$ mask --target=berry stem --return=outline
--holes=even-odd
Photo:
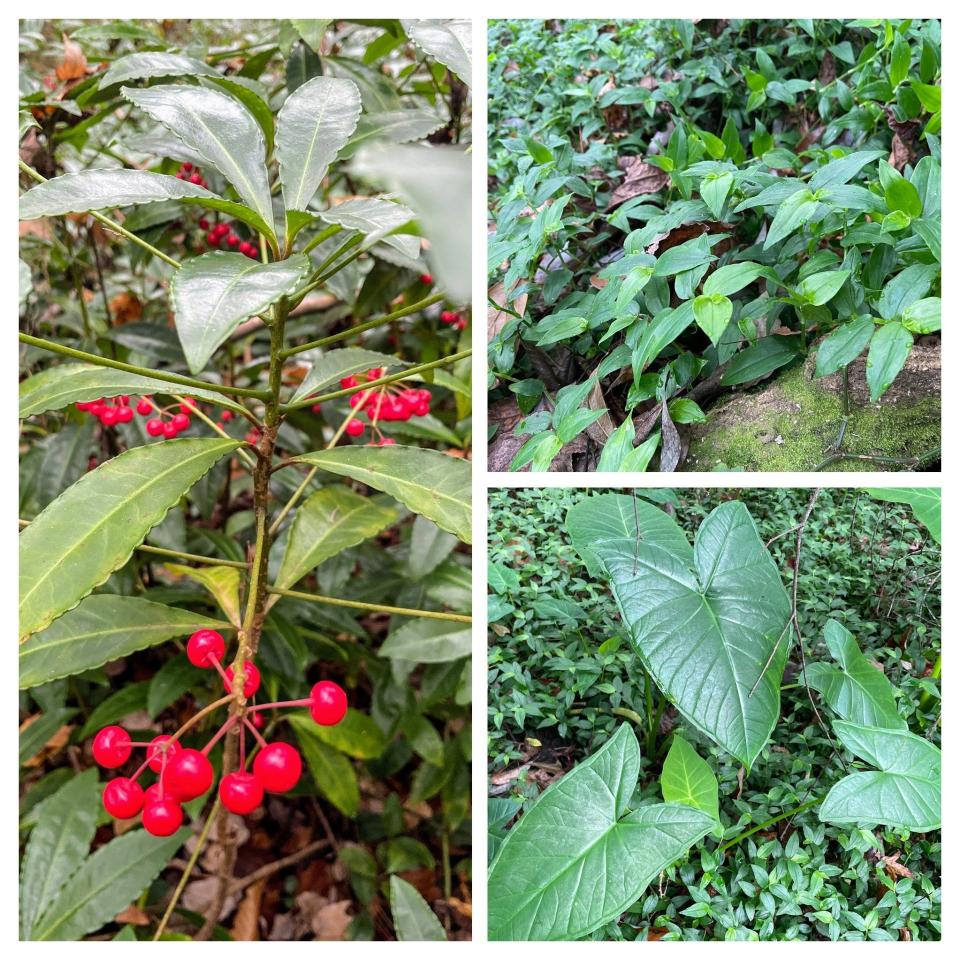
[[[422,610],[389,606],[324,596],[278,588],[273,585],[266,588],[268,593],[314,602],[372,612],[464,623],[472,623],[472,616],[439,611]]]
[[[281,352],[281,357],[285,359],[298,353],[328,345],[351,337],[418,312],[444,299],[442,294],[436,294],[380,317],[371,320],[365,323],[351,327],[338,333],[297,346],[289,348]]]
[[[317,403],[325,402],[355,393],[359,390],[391,383],[410,378],[428,370],[448,365],[470,357],[472,353],[471,348],[441,359],[407,368],[406,370],[380,378],[367,384],[342,389],[326,394],[312,397],[308,399],[279,405],[281,412],[287,412]]]
[[[207,416],[196,404],[192,409],[192,414],[212,428],[215,432],[223,438],[229,440],[233,439],[225,430]],[[236,450],[236,455],[252,470],[255,464],[254,459],[241,447]],[[180,403],[184,403],[184,398],[180,396],[175,395],[175,399]]]
[[[229,694],[209,704],[196,713],[186,721],[181,726],[170,738],[167,743],[178,742],[184,734],[206,716],[228,703],[234,700],[233,694]]]
[[[274,702],[252,706],[247,709],[248,714],[270,709],[301,707],[308,707],[313,703],[309,697],[304,699]]]
[[[237,716],[233,715],[228,718],[221,726],[204,748],[200,752],[206,757],[216,744],[236,723]]]
[[[265,748],[267,745],[266,741],[252,723],[244,716],[244,725],[252,734],[261,748]]]

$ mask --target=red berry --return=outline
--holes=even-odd
[[[316,403],[311,406],[311,412],[315,414],[321,413],[322,407],[321,403]]]
[[[421,283],[428,285],[433,285],[433,279],[432,275],[428,273],[425,273],[420,275],[419,279]]]
[[[201,217],[198,222],[198,225],[200,229],[205,231],[209,229],[209,221],[205,217]]]
[[[253,663],[247,662],[244,666],[244,678],[243,693],[244,697],[249,698],[253,696],[259,688],[261,682],[261,678],[259,670]],[[224,688],[227,693],[231,693],[234,674],[233,668],[231,667],[225,670]]]
[[[162,421],[154,418],[147,421],[146,428],[148,435],[155,437],[159,436],[164,433],[164,425]]]
[[[252,714],[252,719],[251,721],[258,730],[263,728],[265,725],[265,721],[262,713],[258,711]]]
[[[119,412],[117,408],[113,407],[107,407],[100,415],[100,420],[104,426],[112,427],[119,421]]]
[[[209,790],[213,782],[213,769],[208,759],[197,750],[188,748],[180,751],[168,762],[164,779],[164,785],[176,800],[184,802],[197,798]]]
[[[460,319],[456,324],[456,328],[461,331],[466,329],[467,323],[466,319]]]
[[[386,437],[381,440],[380,446],[384,446],[395,445],[396,442],[394,438]]]
[[[179,829],[183,821],[183,811],[181,805],[171,798],[155,799],[144,806],[142,817],[143,826],[151,835],[163,837],[170,836]]]
[[[184,413],[177,413],[173,418],[172,422],[177,432],[178,432],[188,429],[190,425],[190,418]]]
[[[255,248],[251,244],[246,241],[244,241],[239,244],[238,250],[241,253],[248,256],[253,252],[255,252]]]
[[[108,769],[112,769],[120,766],[128,760],[132,752],[131,739],[127,731],[116,725],[110,725],[100,730],[95,737],[92,746],[92,752],[95,760],[99,765]]]
[[[137,782],[129,778],[119,777],[109,781],[103,790],[102,799],[104,807],[111,816],[120,819],[130,819],[140,812],[144,802],[144,792]]]
[[[346,427],[346,433],[352,437],[357,437],[363,434],[365,427],[362,421],[354,419],[349,422]]]
[[[302,762],[298,751],[289,744],[281,742],[266,745],[255,757],[253,767],[255,775],[266,791],[272,793],[283,793],[293,788],[299,780],[302,772]]]
[[[208,245],[212,247],[218,246],[219,242],[219,236],[214,229],[207,233],[206,238],[205,238]]]
[[[131,422],[134,418],[134,413],[133,409],[127,406],[118,408],[117,415],[118,422],[125,423]]]
[[[203,182],[203,178],[197,173],[193,173],[189,178],[189,182],[195,185],[201,185]]]
[[[223,422],[228,422],[233,419],[233,415],[232,411],[228,410],[223,410],[220,415],[220,420]]]
[[[371,368],[367,373],[367,380],[372,381],[376,380],[383,376],[385,371],[381,368]]]
[[[230,234],[227,238],[227,242],[228,246],[233,247],[237,247],[240,241],[236,234]]]
[[[219,792],[220,798],[225,808],[230,812],[242,815],[249,814],[260,805],[263,799],[264,789],[261,783],[253,774],[243,771],[239,771],[226,775],[220,783]]]
[[[429,412],[429,401],[420,400],[414,408],[413,413],[417,416],[426,416]]]
[[[164,751],[161,746],[171,740],[168,735],[157,735],[151,742],[147,749],[148,765],[153,772],[160,772],[164,767],[164,753],[166,757],[166,767],[172,760],[180,751],[182,746],[177,742],[171,742]]]
[[[189,414],[196,411],[197,407],[196,401],[190,398],[186,398],[180,403],[179,408],[180,412]]]
[[[440,315],[441,323],[448,324],[456,321],[456,314],[451,311],[443,311]]]
[[[141,398],[136,407],[137,413],[143,416],[149,415],[152,412],[153,408],[149,401]]]
[[[340,380],[340,384],[341,388],[346,389],[352,388],[357,386],[357,379],[353,376],[348,376]]]
[[[252,259],[258,259],[258,255],[257,251],[255,247],[251,246],[247,253],[247,256]]]
[[[168,421],[162,425],[162,431],[165,438],[169,439],[176,438],[178,431],[176,426],[173,421]]]
[[[188,173],[194,170],[193,164],[189,162],[184,162],[181,166],[181,170]]]
[[[223,660],[226,652],[226,646],[223,636],[217,631],[210,629],[201,629],[193,634],[188,641],[186,649],[188,660],[195,666],[205,669],[213,667],[212,656],[218,662]]]
[[[228,224],[221,222],[216,225],[213,229],[213,232],[219,237],[224,237],[230,232],[230,228]]]
[[[347,710],[347,698],[345,693],[339,685],[331,681],[321,681],[313,686],[311,693],[312,703],[310,709],[311,716],[315,722],[321,725],[334,725],[339,723],[345,715]]]

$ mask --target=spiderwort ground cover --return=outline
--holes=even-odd
[[[778,469],[922,467],[939,461],[940,199],[940,31],[938,21],[620,20],[492,20],[489,75],[488,353],[492,467],[501,470],[680,470],[692,451],[696,470],[721,460],[726,467],[762,469],[762,457],[739,449],[725,435],[740,428],[769,436],[789,455]],[[825,400],[815,419],[782,377],[798,364]],[[908,426],[898,432],[884,428],[903,408]]]

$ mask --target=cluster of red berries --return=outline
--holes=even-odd
[[[187,181],[203,188],[208,188],[208,184],[195,166],[191,163],[185,161],[181,166],[176,176],[179,179]]]
[[[221,222],[212,226],[206,218],[200,218],[199,225],[201,230],[207,231],[205,239],[208,247],[215,249],[222,249],[224,244],[230,249],[234,249],[252,259],[258,259],[258,252],[255,245],[240,238],[231,228],[229,224]]]
[[[467,325],[467,321],[458,312],[452,311],[443,311],[440,316],[441,322],[458,330],[464,330]]]
[[[134,411],[142,416],[148,416],[156,411],[160,415],[147,420],[145,427],[148,434],[153,437],[173,438],[190,427],[191,421],[188,414],[195,409],[194,401],[186,400],[180,404],[178,412],[173,412],[174,408],[159,408],[152,401],[152,397],[148,395],[141,397],[135,405],[131,405],[131,396],[121,395],[111,400],[103,398],[88,402],[76,402],[75,408],[98,418],[105,427],[112,427],[119,423],[130,423],[134,418]]]
[[[350,396],[349,403],[352,408],[365,413],[375,431],[378,423],[384,421],[406,421],[415,416],[425,416],[429,414],[432,397],[427,389],[395,388],[385,385],[378,389],[360,390]],[[344,430],[348,436],[357,437],[364,435],[366,427],[360,419],[351,419]],[[353,389],[362,386],[362,380],[353,375],[340,379],[342,389]],[[367,382],[379,380],[385,373],[384,368],[372,368],[364,375]],[[370,445],[392,445],[396,442],[391,438],[385,438],[381,435],[380,439],[371,441]]]
[[[146,747],[146,759],[130,777],[117,777],[107,782],[101,798],[108,814],[119,819],[129,819],[142,812],[143,827],[154,836],[171,836],[183,823],[182,804],[205,794],[213,784],[214,770],[207,756],[214,745],[236,724],[240,724],[240,769],[223,777],[219,786],[219,798],[228,811],[242,815],[249,814],[262,803],[265,793],[286,793],[299,782],[303,763],[297,749],[282,741],[267,743],[257,731],[263,725],[259,712],[270,708],[307,706],[315,723],[327,726],[338,724],[347,712],[347,695],[335,682],[323,681],[312,686],[310,698],[245,707],[242,714],[231,716],[202,750],[181,747],[177,736],[159,735],[148,743],[133,742],[128,732],[115,724],[102,728],[93,740],[92,751],[96,763],[112,770],[126,763],[135,747]],[[187,644],[187,657],[193,665],[204,669],[217,668],[227,691],[232,692],[233,670],[221,665],[227,648],[223,637],[215,630],[202,630],[193,634]],[[260,685],[260,674],[254,664],[244,663],[244,698],[253,698]],[[246,771],[245,730],[252,732],[261,748],[254,758],[252,772]],[[144,790],[137,781],[147,768],[159,775],[156,781]]]

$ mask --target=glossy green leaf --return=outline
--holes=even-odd
[[[67,882],[56,899],[50,904],[34,927],[34,940],[78,940],[109,922],[122,910],[131,904],[168,864],[169,860],[192,832],[185,828],[167,838],[153,837],[144,830],[134,830],[116,838],[98,849]]]
[[[360,92],[353,80],[318,75],[303,84],[287,97],[277,117],[276,144],[284,202],[287,210],[307,210],[329,166],[354,131],[361,111]]]
[[[471,629],[470,624],[428,619],[411,619],[389,634],[377,653],[381,657],[403,660],[418,663],[443,663],[469,656],[471,651]]]
[[[390,879],[390,903],[394,926],[398,941],[443,941],[447,939],[443,928],[436,916],[415,887],[395,874]]]
[[[344,476],[386,493],[404,504],[415,513],[422,514],[466,543],[471,543],[471,470],[468,462],[432,450],[398,445],[384,447],[342,447],[305,454],[294,459],[329,472]]]
[[[148,79],[164,76],[186,76],[217,75],[216,71],[201,60],[191,57],[168,52],[153,51],[133,53],[116,59],[102,75],[99,83],[100,89],[134,80]]]
[[[938,544],[942,543],[941,534],[941,490],[935,487],[923,488],[868,488],[867,492],[876,499],[910,505],[913,511],[914,517],[928,529],[931,535]]]
[[[341,160],[351,156],[360,146],[369,141],[379,139],[395,143],[403,143],[423,139],[444,125],[444,121],[438,115],[428,110],[414,108],[363,114],[358,122],[356,130],[340,153]]]
[[[96,594],[88,597],[41,632],[34,634],[19,647],[19,686],[23,689],[93,669],[142,649],[207,628],[224,630],[228,624],[190,611],[150,601],[139,597]]]
[[[694,299],[694,317],[697,324],[709,338],[716,347],[732,318],[733,305],[729,298],[721,294],[699,295]]]
[[[823,188],[846,184],[851,180],[868,164],[888,155],[888,151],[880,150],[853,151],[845,156],[833,159],[816,171],[809,182],[810,189],[817,190]]]
[[[871,339],[866,366],[866,377],[870,392],[871,402],[876,402],[891,385],[905,364],[913,344],[913,335],[898,322],[890,322],[878,328]]]
[[[388,742],[380,728],[370,716],[350,707],[341,722],[333,726],[317,725],[307,713],[290,714],[290,721],[296,727],[302,728],[329,746],[353,758],[364,760],[372,760],[381,756]]]
[[[472,83],[472,28],[471,21],[466,19],[408,19],[401,22],[408,37],[415,45],[454,73],[469,87]]]
[[[938,265],[911,264],[884,285],[877,307],[881,317],[888,320],[896,319],[915,302],[926,296],[940,271]]]
[[[397,519],[396,511],[378,504],[369,498],[360,496],[342,485],[323,487],[309,496],[296,511],[280,569],[276,577],[276,586],[283,588],[292,586],[320,564],[344,550],[375,536]]]
[[[195,150],[223,175],[249,207],[268,225],[275,223],[266,163],[266,150],[264,136],[252,114],[234,97],[215,89],[182,85],[161,85],[144,89],[122,88],[124,97],[139,107]],[[276,236],[271,228],[269,237]]]
[[[675,733],[659,779],[664,802],[683,804],[702,810],[715,820],[719,820],[718,781],[710,766],[686,740]]]
[[[635,734],[623,724],[604,746],[547,789],[505,837],[491,865],[488,882],[488,932],[491,940],[572,940],[586,936],[629,908],[658,874],[676,861],[716,824],[712,817],[695,808],[674,804],[656,804],[628,810],[639,774],[640,753]]]
[[[356,347],[347,347],[329,351],[314,359],[311,367],[291,399],[292,402],[304,399],[318,392],[321,388],[347,377],[376,368],[383,368],[389,370],[405,365],[398,357]]]
[[[734,385],[765,377],[777,369],[795,360],[798,355],[799,345],[794,343],[795,337],[772,335],[764,338],[737,354],[725,370],[721,383],[726,386]]]
[[[195,374],[202,370],[217,349],[243,321],[263,312],[281,297],[294,292],[311,268],[309,258],[301,253],[286,260],[272,263],[259,263],[240,253],[216,251],[188,259],[171,279],[171,296],[175,314],[176,329],[190,370]]]
[[[698,238],[667,250],[657,258],[653,271],[653,277],[667,277],[712,262],[717,259],[705,244],[701,243]]]
[[[709,209],[716,219],[720,219],[728,196],[733,185],[733,174],[728,172],[717,175],[709,175],[702,180],[700,187],[701,196]]]
[[[273,150],[275,140],[274,117],[269,105],[269,92],[262,84],[239,75],[221,76],[221,75],[201,78],[201,84],[208,86],[212,85],[237,99],[251,113],[263,132],[268,157]]]
[[[217,393],[175,384],[92,364],[68,362],[55,365],[22,381],[19,390],[19,415],[21,419],[49,411],[62,409],[78,402],[86,402],[123,395],[184,395],[201,399],[240,412],[243,408]]]
[[[797,292],[801,299],[816,306],[824,305],[832,299],[839,291],[850,274],[850,270],[832,270],[818,273],[805,277],[798,285]]]
[[[172,176],[120,168],[107,170],[92,170],[63,175],[38,184],[22,195],[19,202],[19,220],[28,220],[71,213],[106,210],[133,205],[172,200],[193,200],[199,202],[218,199],[216,195],[206,189]]]
[[[914,334],[921,335],[935,332],[941,330],[941,297],[927,297],[912,303],[904,310],[901,316],[901,322],[905,329]]]
[[[400,203],[380,198],[365,198],[346,201],[321,212],[320,217],[324,222],[341,225],[345,230],[356,230],[366,236],[365,247],[370,247],[381,241],[407,257],[414,259],[419,256],[421,243],[419,237],[408,234],[392,234],[391,232],[411,222],[415,216],[412,210]]]
[[[359,787],[353,765],[346,756],[323,741],[318,734],[318,726],[307,718],[292,715],[291,722],[297,734],[308,767],[316,785],[324,797],[346,816],[352,818],[358,815],[360,804]]]
[[[655,517],[625,496],[608,494],[585,501],[571,508],[567,523],[576,547],[598,558],[610,583],[633,643],[654,680],[681,713],[749,769],[766,742],[779,716],[779,686],[789,644],[785,631],[791,606],[777,569],[743,503],[733,500],[714,509],[699,527],[692,550],[676,524],[664,515]],[[639,538],[633,512],[636,507],[640,526]]]
[[[240,599],[241,578],[239,569],[230,566],[210,565],[191,566],[169,563],[164,565],[166,570],[179,577],[186,577],[204,586],[214,599],[233,626],[239,627],[242,619]]]
[[[824,640],[831,655],[841,669],[822,662],[807,663],[806,678],[809,685],[820,692],[831,709],[845,720],[865,726],[906,729],[906,722],[899,716],[892,686],[881,669],[874,665],[862,654],[853,635],[835,620],[828,620],[824,627]]]
[[[781,203],[770,226],[767,236],[762,249],[767,250],[772,246],[783,241],[794,232],[812,219],[820,204],[809,189],[801,189],[793,194]]]
[[[73,607],[124,563],[171,506],[220,459],[241,445],[234,440],[186,438],[133,448],[86,474],[48,507],[20,534],[19,610],[21,639],[33,634]]]
[[[939,829],[941,825],[940,781],[941,777],[941,752],[930,742],[907,731],[871,727],[835,719],[832,727],[843,744],[853,755],[880,769],[849,774],[832,787],[819,810],[820,819],[826,822],[840,824],[859,824],[870,827],[880,824],[916,832],[924,832]]]
[[[754,262],[746,261],[720,267],[708,276],[703,286],[703,291],[705,295],[711,296],[715,294],[729,296],[741,290],[754,281],[765,272],[766,268]]]
[[[529,464],[532,472],[546,472],[553,460],[563,447],[563,443],[554,432],[549,430],[530,437],[517,452],[510,464],[509,469],[513,471],[519,470]]]
[[[97,770],[93,768],[71,778],[44,803],[36,825],[32,831],[22,860],[20,890],[20,935],[22,940],[31,940],[35,920],[87,857],[100,813],[100,791]]]
[[[875,329],[874,321],[868,316],[861,316],[839,326],[824,338],[817,349],[815,376],[820,377],[831,375],[849,364],[860,355],[870,341]]]

